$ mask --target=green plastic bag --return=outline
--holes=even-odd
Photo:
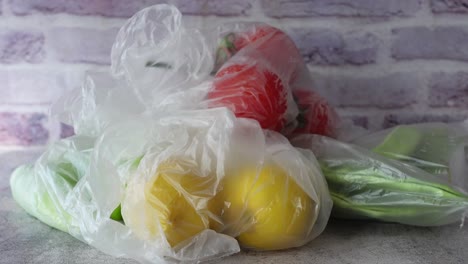
[[[305,135],[294,138],[291,142],[298,147],[311,149],[317,157],[327,181],[334,204],[332,215],[339,218],[358,219],[370,219],[419,226],[438,226],[463,221],[468,210],[468,200],[465,149],[466,143],[463,126],[451,126],[444,124],[420,124],[422,125],[402,126],[367,136],[357,140],[352,144],[339,142],[329,138],[316,135]]]

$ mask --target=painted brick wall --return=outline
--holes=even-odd
[[[63,93],[79,85],[83,74],[87,70],[100,70],[108,68],[110,49],[117,30],[127,18],[140,9],[153,4],[168,2],[174,4],[195,23],[201,26],[226,21],[263,21],[282,28],[290,34],[300,48],[314,77],[315,88],[337,106],[342,115],[365,127],[376,129],[402,123],[429,121],[456,121],[468,118],[468,0],[260,0],[256,1],[238,0],[132,0],[0,0],[0,149],[17,148],[37,148],[71,133],[71,129],[52,120],[47,115],[49,104]]]

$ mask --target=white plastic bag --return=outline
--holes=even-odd
[[[34,170],[18,169],[11,179],[11,188],[21,198],[27,190],[20,184],[25,177],[32,177],[38,189],[37,196],[31,200],[42,201],[41,194],[46,193],[51,197],[51,208],[61,208],[56,220],[66,227],[61,229],[111,255],[136,259],[144,263],[160,263],[166,261],[198,262],[228,255],[239,251],[238,240],[242,246],[258,250],[280,249],[301,246],[319,235],[326,225],[331,209],[331,202],[325,181],[311,152],[296,149],[290,145],[286,138],[274,132],[263,131],[255,121],[244,119],[237,119],[226,108],[183,112],[160,116],[150,116],[130,119],[115,123],[103,132],[89,156],[90,161],[87,167],[80,163],[77,183],[58,194],[55,190],[63,185],[52,164],[67,161],[57,157],[53,159],[46,153],[36,164]],[[121,203],[123,222],[114,220],[109,217]],[[77,147],[72,144],[81,138],[77,136],[62,142],[70,142],[68,152]],[[76,163],[70,163],[69,170],[74,171]],[[29,212],[43,220],[41,213]]]
[[[140,100],[148,107],[158,107],[167,96],[175,92],[187,90],[207,80],[213,67],[213,57],[205,38],[198,29],[191,27],[182,20],[182,16],[178,9],[173,6],[165,5],[155,5],[142,10],[137,13],[122,26],[113,45],[111,57],[113,75],[120,80],[125,81],[133,89]]]
[[[127,86],[125,82],[120,82],[114,78],[107,72],[94,72],[86,74],[81,87],[71,91],[71,93],[65,95],[55,102],[51,109],[51,115],[62,122],[72,126],[76,134],[85,136],[96,137],[108,126],[114,122],[130,116],[141,114],[146,111],[145,107],[138,99],[134,92]]]
[[[313,154],[309,151],[293,148],[287,139],[277,132],[262,130],[260,118],[245,119],[226,105],[213,105],[210,97],[216,78],[210,77],[214,66],[214,46],[205,41],[210,38],[184,23],[178,10],[170,5],[157,5],[138,12],[120,30],[112,50],[112,73],[92,73],[87,76],[83,87],[64,97],[55,105],[52,112],[62,121],[73,126],[77,135],[54,144],[37,162],[34,167],[22,167],[13,174],[10,184],[16,199],[32,215],[113,256],[133,258],[143,263],[184,262],[196,262],[213,259],[235,253],[242,247],[258,250],[275,250],[301,246],[318,236],[325,228],[332,206],[326,183]],[[263,69],[268,66],[268,56],[276,66],[269,70],[290,81],[296,69],[280,66],[280,61],[251,47],[247,47],[238,54],[250,54],[248,59],[256,58]],[[287,112],[294,125],[297,111],[288,82],[283,94],[293,106]],[[286,41],[292,49],[291,42],[284,33],[276,33],[264,40]],[[27,193],[26,183],[34,185],[36,193]],[[268,104],[275,104],[275,98],[260,98]],[[72,184],[64,179],[67,174],[74,175]],[[65,163],[65,174],[58,172],[62,169],[57,164]],[[36,210],[37,205],[45,206],[46,210]],[[301,61],[292,61],[301,69]],[[266,109],[255,109],[264,114]],[[84,139],[86,148],[80,143]]]

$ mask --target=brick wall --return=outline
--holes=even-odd
[[[282,28],[290,34],[300,48],[314,76],[315,87],[337,107],[342,115],[365,127],[376,129],[402,123],[429,121],[457,121],[468,117],[468,0],[270,0],[249,1],[245,0],[132,0],[0,0],[0,149],[32,147],[40,147],[60,137],[71,134],[69,128],[49,119],[47,113],[50,103],[63,93],[78,85],[85,70],[104,70],[109,64],[110,48],[117,30],[127,18],[140,9],[153,4],[168,2],[175,4],[192,21],[201,26],[226,21],[263,21]]]

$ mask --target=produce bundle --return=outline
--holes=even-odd
[[[14,200],[32,216],[110,255],[134,259],[142,263],[195,262],[208,261],[239,252],[242,248],[252,250],[279,250],[302,246],[314,239],[323,231],[331,214],[339,218],[366,219],[422,226],[437,226],[463,220],[468,210],[467,162],[465,153],[468,131],[466,125],[428,124],[401,126],[356,138],[352,128],[341,122],[332,106],[313,89],[311,77],[299,51],[288,35],[279,29],[263,23],[231,23],[207,27],[204,32],[184,22],[178,9],[169,5],[156,5],[138,12],[123,25],[112,48],[110,72],[88,73],[82,86],[61,98],[52,108],[52,114],[62,122],[73,126],[76,135],[53,143],[34,164],[20,166],[11,176],[10,183]],[[341,142],[337,139],[353,138],[353,142]]]
[[[324,230],[331,211],[332,203],[325,180],[312,151],[293,147],[287,138],[302,133],[317,133],[335,137],[338,124],[337,115],[324,99],[312,90],[309,74],[300,54],[291,39],[279,29],[260,23],[242,23],[221,25],[205,33],[184,23],[178,9],[168,5],[157,5],[140,11],[121,28],[112,49],[111,73],[88,73],[82,87],[63,97],[52,107],[52,112],[61,121],[74,127],[76,135],[51,144],[35,164],[21,166],[13,174],[10,181],[13,197],[30,214],[47,224],[70,234],[78,239],[114,256],[132,258],[144,263],[195,262],[210,260],[236,253],[242,248],[253,250],[278,250],[302,246],[316,237]]]

